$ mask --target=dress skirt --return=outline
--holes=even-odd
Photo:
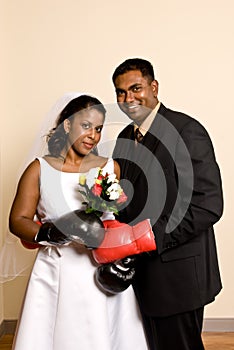
[[[102,291],[96,284],[94,276],[97,265],[92,259],[91,254],[86,248],[76,245],[57,247],[44,247],[40,248],[30,277],[12,350],[147,350],[147,346],[141,319],[133,290],[131,286],[124,292],[114,295],[109,295]]]

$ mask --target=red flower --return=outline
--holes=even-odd
[[[92,188],[92,193],[96,196],[100,196],[102,192],[102,188],[103,189],[101,185],[96,183],[95,183],[93,187]]]
[[[123,192],[122,192],[117,201],[118,204],[124,203],[127,199],[127,197],[125,193]]]

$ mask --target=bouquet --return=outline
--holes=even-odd
[[[127,197],[119,183],[119,181],[116,177],[116,174],[112,173],[111,174],[103,172],[103,169],[99,168],[91,169],[87,175],[80,175],[79,179],[79,183],[82,188],[78,191],[84,196],[85,201],[82,203],[86,205],[86,213],[91,213],[93,212],[100,217],[104,212],[112,212],[118,215],[118,211],[121,206],[127,199]]]

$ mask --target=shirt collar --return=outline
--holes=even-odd
[[[150,127],[160,107],[161,102],[158,102],[156,106],[151,112],[141,125],[139,128],[139,130],[142,134],[144,136],[146,134]],[[138,127],[134,122],[134,132]]]

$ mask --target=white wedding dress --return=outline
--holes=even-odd
[[[71,244],[57,248],[53,247],[43,247],[39,249],[29,281],[12,349],[17,350],[147,350],[144,332],[134,293],[131,286],[125,291],[116,295],[108,295],[101,291],[95,283],[94,276],[97,265],[93,260],[90,251],[78,245]],[[41,198],[38,207],[38,212],[43,222],[57,218],[68,212],[82,207],[82,197],[78,190],[79,174],[61,172],[55,169],[42,158],[38,158],[41,166],[40,184]],[[109,159],[105,167],[108,172],[113,172],[113,160]]]

